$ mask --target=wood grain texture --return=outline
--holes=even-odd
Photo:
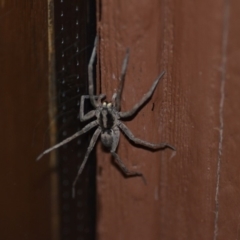
[[[138,178],[126,179],[111,162],[111,157],[99,145],[97,150],[98,162],[98,240],[122,239],[127,240],[138,239],[145,240],[174,239],[178,240],[195,239],[237,239],[239,234],[239,176],[238,172],[239,154],[237,147],[240,143],[239,135],[240,129],[238,118],[239,112],[239,96],[238,92],[239,74],[239,29],[237,19],[239,4],[237,0],[231,1],[174,1],[140,0],[122,1],[98,0],[98,34],[100,38],[98,74],[98,90],[106,94],[109,101],[116,88],[126,48],[130,47],[130,59],[122,99],[122,110],[129,110],[150,87],[154,80],[161,71],[165,70],[166,74],[158,86],[152,98],[133,120],[126,123],[136,136],[151,142],[160,142],[167,141],[177,148],[176,154],[169,150],[154,152],[132,146],[123,135],[120,141],[118,152],[122,159],[130,169],[143,172],[147,180],[147,186]]]
[[[1,198],[0,211],[0,239],[8,240],[17,239],[31,240],[50,239],[51,235],[50,212],[51,214],[50,189],[50,176],[51,172],[48,160],[36,163],[35,159],[44,148],[43,143],[48,124],[48,42],[47,19],[47,1],[19,1],[9,0],[7,1],[0,1],[0,75],[1,82],[0,93],[0,107],[1,111],[0,124],[1,128],[0,149],[1,170],[0,179]]]
[[[219,176],[220,176],[219,183],[219,192],[218,201],[219,207],[218,211],[219,213],[216,231],[217,239],[223,240],[224,239],[240,239],[240,210],[239,206],[240,198],[240,176],[239,172],[240,166],[239,148],[240,142],[240,110],[239,106],[240,98],[239,94],[240,84],[239,78],[240,74],[239,61],[240,63],[240,36],[239,21],[240,1],[225,1],[226,8],[225,9],[225,19],[223,27],[225,30],[224,41],[222,46],[223,50],[223,61],[222,70],[224,73],[221,80],[223,87],[221,93],[223,101],[221,121],[222,119],[222,146],[221,150],[222,152]]]

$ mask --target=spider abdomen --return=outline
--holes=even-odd
[[[101,134],[101,141],[104,146],[108,148],[111,148],[113,143],[113,139],[112,130],[110,129],[105,129],[107,130],[103,130],[103,132]]]

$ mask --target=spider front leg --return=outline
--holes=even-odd
[[[166,147],[170,148],[174,150],[176,150],[173,146],[167,143],[153,144],[135,137],[132,133],[127,127],[126,125],[121,122],[120,122],[118,126],[128,138],[134,142],[135,144],[140,145],[144,147],[146,147],[154,150],[166,148]]]
[[[119,114],[120,118],[128,118],[134,116],[139,109],[150,99],[154,91],[155,90],[158,83],[164,74],[165,72],[163,71],[154,82],[150,89],[143,97],[132,109],[133,110],[131,110],[127,112],[120,112]]]
[[[98,40],[97,36],[95,39],[94,46],[90,60],[88,66],[88,77],[89,91],[89,95],[92,106],[95,108],[98,106],[98,103],[94,97],[94,93],[93,76],[93,65],[96,55],[96,49]]]
[[[113,157],[115,162],[117,165],[122,171],[125,175],[125,176],[129,177],[140,176],[143,180],[146,185],[146,180],[143,174],[139,172],[135,171],[132,171],[128,170],[128,169],[122,161],[119,156],[116,152],[116,148],[117,148],[119,142],[120,132],[118,127],[114,127],[113,132],[114,130],[114,134],[113,143],[111,147],[110,153],[111,153]]]
[[[88,120],[94,117],[95,115],[95,110],[91,110],[91,111],[85,114],[84,111],[84,105],[85,99],[89,99],[91,97],[88,95],[82,95],[81,98],[80,110],[79,111],[80,117],[80,121],[83,122]],[[101,94],[98,96],[93,96],[95,100],[97,100],[98,103],[100,103],[102,99],[103,99],[107,96],[105,94]]]
[[[72,196],[74,199],[75,195],[75,186],[79,177],[82,172],[84,168],[90,153],[94,147],[97,140],[101,132],[101,128],[99,127],[95,132],[93,135],[88,148],[83,161],[79,169],[76,177],[73,183],[72,188]]]
[[[119,111],[120,110],[121,98],[122,91],[124,83],[126,73],[127,69],[128,62],[129,58],[129,49],[126,50],[126,55],[123,61],[121,73],[120,78],[119,85],[117,91],[118,92],[114,94],[112,100],[113,98],[113,103],[116,109],[117,110]]]

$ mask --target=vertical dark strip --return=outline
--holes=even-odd
[[[57,120],[58,124],[58,143],[81,129],[85,124],[80,123],[79,118],[79,112],[80,96],[88,94],[88,81],[87,67],[96,33],[95,4],[95,0],[85,1],[75,0],[71,1],[63,0],[55,0],[55,25],[56,71],[57,98],[58,112]],[[95,194],[96,190],[95,183],[95,158],[94,153],[91,154],[88,162],[76,186],[76,197],[72,200],[71,193],[72,184],[76,176],[79,166],[83,159],[91,137],[91,132],[69,143],[58,150],[59,173],[60,215],[60,230],[61,240],[70,240],[95,239]],[[87,105],[85,111],[89,110]]]

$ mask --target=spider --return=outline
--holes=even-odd
[[[61,142],[46,150],[42,154],[38,156],[37,160],[38,160],[48,153],[71,141],[95,127],[97,127],[93,135],[82,163],[72,186],[72,193],[74,198],[75,192],[75,186],[79,177],[83,170],[90,153],[94,147],[99,136],[100,136],[102,144],[109,150],[115,162],[126,176],[138,176],[142,177],[145,183],[145,179],[142,173],[128,170],[116,152],[120,136],[120,130],[133,142],[138,145],[154,150],[162,149],[168,147],[174,150],[176,149],[168,143],[153,144],[135,137],[125,124],[120,121],[120,119],[127,119],[133,117],[147,101],[151,98],[156,87],[165,72],[163,71],[156,79],[148,92],[143,97],[130,111],[124,112],[120,111],[120,105],[121,95],[129,57],[129,50],[127,49],[126,55],[123,61],[118,90],[112,95],[112,102],[101,101],[106,97],[105,93],[98,96],[94,96],[93,75],[93,64],[96,56],[97,36],[94,43],[94,46],[89,63],[88,68],[89,95],[84,95],[81,97],[80,110],[80,121],[86,121],[95,117],[96,119],[89,123],[84,128]],[[95,109],[85,114],[84,111],[84,102],[87,97],[94,108]]]

